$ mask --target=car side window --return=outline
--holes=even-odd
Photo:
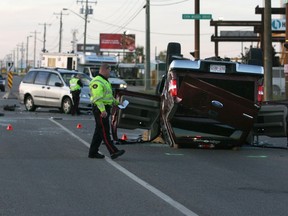
[[[37,71],[30,71],[30,72],[26,74],[26,75],[23,79],[23,83],[33,83],[35,77],[37,73]]]
[[[47,85],[51,86],[55,86],[56,83],[59,82],[57,83],[62,83],[61,79],[60,78],[57,74],[51,74],[48,81]]]
[[[33,83],[41,85],[46,85],[48,76],[50,75],[48,74],[50,73],[41,71],[36,75],[35,82]]]

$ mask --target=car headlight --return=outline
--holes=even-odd
[[[122,89],[126,89],[127,88],[127,84],[120,84],[120,88]]]

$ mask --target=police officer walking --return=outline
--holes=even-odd
[[[83,86],[83,85],[80,79],[80,74],[76,74],[71,78],[69,82],[70,86],[70,91],[72,95],[73,104],[72,105],[71,114],[73,115],[77,114],[78,116],[80,113],[79,107],[80,97],[81,89]]]
[[[102,141],[104,142],[109,152],[112,159],[115,159],[125,153],[125,150],[120,150],[114,145],[110,135],[110,115],[111,109],[113,105],[119,105],[119,102],[114,98],[111,85],[108,79],[111,69],[107,63],[103,63],[100,68],[99,74],[90,82],[89,86],[91,97],[90,99],[92,104],[92,109],[96,124],[93,137],[91,143],[88,156],[90,158],[96,158],[100,159],[106,157],[98,152]]]

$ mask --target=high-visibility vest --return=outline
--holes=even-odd
[[[105,111],[105,105],[110,105],[110,106],[114,105],[118,105],[120,103],[114,98],[113,93],[111,83],[101,75],[98,75],[90,81],[89,85],[90,93],[91,95],[90,100],[93,105],[96,105],[101,112]]]
[[[81,87],[78,83],[79,79],[75,77],[72,77],[69,82],[70,86],[70,90],[72,91],[81,90]]]

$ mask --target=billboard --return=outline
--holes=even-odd
[[[121,50],[130,51],[135,51],[135,34],[111,34],[101,33],[100,36],[100,50],[103,51]]]

